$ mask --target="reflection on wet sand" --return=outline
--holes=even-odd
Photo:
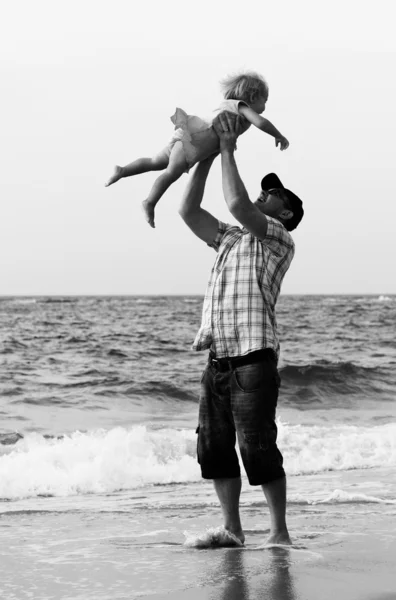
[[[246,570],[247,555],[248,551],[231,549],[224,552],[223,558],[219,566],[219,571],[225,581],[225,586],[221,591],[217,590],[211,600],[297,600],[297,595],[290,570],[291,563],[289,548],[283,548],[275,547],[255,552],[256,556],[260,557],[253,567],[250,559],[250,567]],[[263,566],[260,571],[260,562]]]

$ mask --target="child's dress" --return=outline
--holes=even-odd
[[[219,149],[219,139],[212,126],[214,118],[222,111],[228,111],[239,115],[238,106],[243,105],[249,106],[244,101],[236,100],[224,100],[211,116],[205,119],[194,115],[188,115],[184,110],[177,108],[171,119],[175,126],[175,131],[167,149],[169,155],[175,143],[181,141],[188,166],[186,172],[195,164],[211,155]],[[251,125],[241,114],[242,119],[242,123],[240,135],[246,131]]]

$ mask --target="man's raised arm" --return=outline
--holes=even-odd
[[[218,228],[218,220],[201,207],[206,181],[211,167],[214,160],[217,155],[213,155],[208,158],[197,165],[192,174],[189,180],[179,208],[179,213],[184,221],[197,236],[208,244],[212,244],[217,234]]]
[[[213,122],[213,126],[220,140],[220,145],[222,164],[222,177],[223,191],[227,206],[232,215],[252,234],[262,240],[266,237],[268,222],[266,217],[250,200],[243,182],[239,174],[234,156],[236,139],[238,134],[240,125],[239,118],[233,114],[225,111],[217,116]]]

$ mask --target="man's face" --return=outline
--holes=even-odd
[[[283,193],[281,189],[272,189],[267,191],[262,190],[258,198],[254,203],[258,207],[260,211],[268,216],[277,218],[282,212],[285,208],[285,198]]]

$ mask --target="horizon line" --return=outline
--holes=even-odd
[[[46,297],[115,297],[139,297],[143,296],[148,297],[171,296],[179,297],[186,296],[195,296],[204,297],[206,293],[128,293],[124,294],[98,293],[83,293],[77,294],[63,293],[65,294],[57,293],[51,294],[47,293],[39,294],[25,294],[21,293],[15,294],[4,294],[0,293],[0,298],[29,297],[29,298]],[[320,292],[297,292],[293,293],[281,293],[280,296],[396,296],[396,292],[333,292],[335,293],[328,292],[324,293]]]

